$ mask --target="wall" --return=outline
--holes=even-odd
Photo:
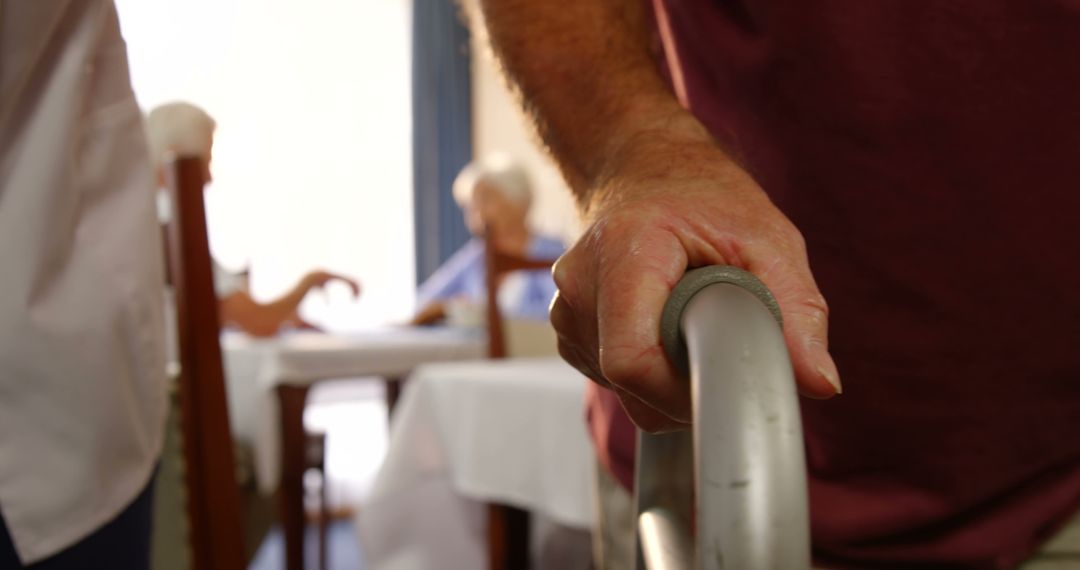
[[[169,100],[184,99],[206,108],[218,121],[212,168],[215,180],[206,195],[211,248],[216,258],[230,270],[250,265],[252,293],[265,300],[284,293],[305,271],[318,267],[343,272],[364,282],[364,294],[358,303],[349,299],[344,286],[331,287],[326,295],[311,295],[301,310],[306,317],[331,328],[344,329],[408,317],[412,310],[414,289],[410,133],[409,0],[313,0],[302,2],[277,0],[117,0],[122,29],[127,40],[135,93],[144,110]]]
[[[488,44],[486,33],[482,25],[472,24],[473,36],[473,95],[474,153],[479,157],[491,152],[506,152],[518,159],[529,170],[534,187],[534,204],[529,221],[540,232],[562,238],[569,244],[578,236],[581,225],[574,201],[561,175],[551,159],[539,143],[538,138],[504,80]]]

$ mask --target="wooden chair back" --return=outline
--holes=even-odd
[[[239,492],[236,484],[231,431],[229,423],[219,332],[218,304],[213,285],[212,265],[208,244],[203,194],[205,180],[203,159],[196,157],[176,157],[169,161],[166,170],[166,182],[171,204],[171,216],[166,229],[169,272],[175,295],[180,368],[179,376],[180,419],[185,470],[188,523],[194,568],[198,570],[241,570],[245,565]]]
[[[491,240],[485,238],[485,273],[487,297],[486,302],[487,306],[486,314],[489,343],[489,357],[495,359],[505,358],[507,354],[507,342],[503,316],[498,301],[499,288],[507,275],[515,271],[530,270],[549,270],[556,260],[539,260],[503,253],[490,246]]]
[[[507,505],[492,503],[488,505],[488,570],[526,570],[530,567],[529,552],[529,541],[531,518],[527,511]],[[488,352],[491,359],[507,358],[507,340],[503,315],[498,303],[499,289],[506,276],[514,271],[550,269],[556,260],[537,260],[504,253],[491,246],[492,240],[485,237],[486,315],[489,343]]]

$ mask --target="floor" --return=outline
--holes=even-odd
[[[321,382],[310,392],[304,422],[308,429],[318,429],[326,432],[326,459],[329,482],[328,493],[331,511],[357,510],[370,492],[377,471],[386,453],[388,437],[388,425],[382,380],[375,378]],[[588,570],[592,543],[588,533],[551,525],[548,521],[534,519],[532,542],[535,556],[534,567],[546,570]],[[351,517],[335,521],[330,527],[328,537],[328,570],[363,570],[365,566],[363,553]],[[275,527],[267,536],[253,558],[248,570],[281,570],[284,566],[284,544],[280,528]],[[305,542],[305,568],[318,569],[317,528],[308,527]],[[317,512],[316,492],[319,478],[313,471],[305,482],[311,500],[307,505],[310,512]]]
[[[309,393],[304,422],[309,431],[317,430],[326,433],[326,468],[329,480],[328,495],[331,511],[354,508],[363,503],[373,485],[375,476],[385,456],[388,443],[388,419],[386,407],[384,382],[381,378],[370,377],[319,382]],[[317,474],[311,484],[318,484]]]
[[[351,520],[335,521],[328,529],[328,563],[325,570],[362,570],[364,566],[362,552]],[[275,527],[268,535],[249,566],[249,570],[280,570],[284,568],[284,545],[280,528]],[[316,527],[309,527],[307,531],[305,543],[305,568],[318,569],[318,554],[317,531]]]
[[[365,558],[349,510],[356,512],[365,502],[387,450],[388,426],[383,382],[379,379],[356,379],[322,383],[310,394],[305,423],[309,429],[320,429],[326,433],[326,461],[329,478],[328,494],[331,512],[340,515],[330,527],[328,538],[328,570],[362,570],[366,567]],[[588,532],[555,528],[546,530],[543,522],[534,519],[533,546],[538,570],[588,570],[590,542]],[[164,495],[159,494],[155,525],[162,532],[161,520],[174,521],[173,528],[158,537],[166,547],[155,551],[154,568],[184,568],[189,562],[175,551],[183,552],[183,521],[180,473],[175,469],[158,473],[159,484],[170,473],[175,480],[165,486],[171,493],[172,501],[162,501]],[[264,537],[250,536],[246,544],[258,547],[249,566],[250,570],[281,570],[284,566],[284,542],[280,528],[274,528]],[[305,568],[319,569],[317,528],[311,527],[305,541]],[[316,473],[309,473],[309,512],[318,513],[316,495],[320,479]],[[273,516],[273,502],[269,497],[258,513],[250,513],[252,520],[265,521]],[[180,450],[170,448],[168,457],[180,458]],[[174,504],[172,511],[159,508],[164,503]],[[174,437],[166,445],[178,446]]]
[[[377,377],[320,382],[310,393],[305,414],[305,425],[310,430],[318,429],[326,433],[326,467],[329,479],[328,498],[331,510],[338,512],[357,509],[370,490],[376,473],[386,451],[388,432],[383,381]],[[328,570],[360,570],[364,568],[362,552],[351,518],[334,521],[330,527],[328,537]],[[279,570],[284,568],[284,544],[280,528],[276,527],[266,536],[248,570]],[[318,568],[317,528],[309,527],[305,541],[305,568]],[[305,481],[311,500],[307,507],[314,512],[317,506],[314,492],[318,484],[318,474],[308,473],[314,477]]]

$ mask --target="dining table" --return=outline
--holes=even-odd
[[[303,501],[303,480],[305,464],[305,438],[303,415],[308,391],[315,382],[332,379],[379,376],[387,383],[388,405],[394,405],[402,380],[423,363],[480,359],[488,353],[487,337],[482,330],[464,327],[430,327],[387,326],[346,333],[331,333],[316,331],[295,331],[268,338],[255,338],[236,331],[224,331],[221,339],[233,436],[252,443],[256,479],[263,492],[277,491],[284,538],[286,570],[300,570],[303,565],[305,515]]]
[[[363,507],[356,512],[356,527],[365,555],[365,567],[371,570],[424,570],[432,568],[489,568],[488,505],[506,505],[525,510],[562,526],[587,533],[595,521],[595,471],[597,464],[587,431],[583,403],[587,378],[557,357],[447,362],[420,365],[410,375],[390,425],[390,439],[387,454]],[[587,539],[583,564],[588,568]]]

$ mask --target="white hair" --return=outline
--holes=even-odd
[[[517,204],[527,211],[530,207],[532,199],[531,185],[527,172],[507,155],[495,154],[469,164],[457,175],[453,185],[453,194],[457,203],[463,206],[471,201],[476,187],[482,183],[495,189],[512,202]]]
[[[151,153],[155,166],[159,166],[167,153],[172,152],[177,154],[198,156],[209,159],[211,151],[212,137],[217,124],[212,117],[201,108],[186,102],[173,102],[158,106],[149,112],[146,118],[146,127]]]

